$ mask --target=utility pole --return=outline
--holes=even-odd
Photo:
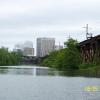
[[[86,24],[86,39],[88,39],[88,34],[89,36],[88,29],[88,24]]]
[[[86,26],[87,27],[82,27],[86,29],[86,39],[91,39],[92,37],[92,33],[90,33],[88,32],[89,28],[87,23]]]

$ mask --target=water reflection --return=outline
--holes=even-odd
[[[100,77],[100,69],[99,71],[95,71],[83,70],[71,70],[63,71],[59,71],[46,67],[39,67],[33,66],[35,67],[30,67],[22,66],[24,67],[21,66],[17,67],[19,66],[14,66],[12,67],[0,67],[0,74],[9,74],[24,75],[29,75],[38,76],[43,75],[44,76],[48,75],[59,76],[74,76],[74,77],[78,76],[93,77]]]
[[[100,70],[95,71],[97,70],[90,70],[86,69],[84,70],[71,70],[63,71],[59,71],[59,75],[64,76],[71,76],[75,77],[79,76],[90,77],[100,77]]]
[[[0,74],[7,74],[8,72],[8,68],[4,69],[6,68],[0,68]]]
[[[34,68],[0,68],[0,74],[10,74],[23,75],[32,75],[36,76],[43,75],[56,75],[52,69],[48,68],[43,68],[39,67],[41,68],[37,67],[32,67]]]

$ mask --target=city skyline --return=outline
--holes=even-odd
[[[13,49],[15,44],[19,42],[27,41],[28,40],[33,42],[34,44],[34,48],[36,48],[36,38],[41,37],[50,37],[50,38],[54,37],[56,40],[56,44],[59,44],[60,41],[61,45],[68,39],[69,35],[73,38],[79,40],[77,41],[82,41],[86,39],[85,30],[83,27],[87,24],[89,24],[89,32],[94,34],[92,35],[94,36],[100,33],[100,28],[99,30],[100,22],[100,16],[99,12],[100,6],[100,1],[98,0],[69,0],[44,0],[2,0],[4,1],[0,1],[0,47],[3,46]]]

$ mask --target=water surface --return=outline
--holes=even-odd
[[[47,68],[40,68],[36,66],[18,66],[20,67],[2,68],[0,70],[0,100],[100,100],[100,91],[99,89],[95,91],[87,91],[86,92],[85,87],[90,86],[94,86],[99,87],[100,85],[100,78],[96,78],[80,77],[76,77],[60,76],[58,72]]]

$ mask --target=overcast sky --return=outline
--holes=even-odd
[[[75,39],[76,39],[79,41],[86,39],[85,34],[85,29],[81,27],[84,27],[87,23],[90,26],[89,31],[91,34],[92,32],[94,36],[100,33],[100,0],[0,0],[0,46],[5,46],[11,48],[13,48],[15,44],[29,40],[33,42],[34,47],[36,46],[35,44],[36,42],[35,41],[37,37],[53,37],[56,39],[56,43],[57,45],[60,41],[62,45],[63,43],[67,38],[68,40],[69,35]]]

